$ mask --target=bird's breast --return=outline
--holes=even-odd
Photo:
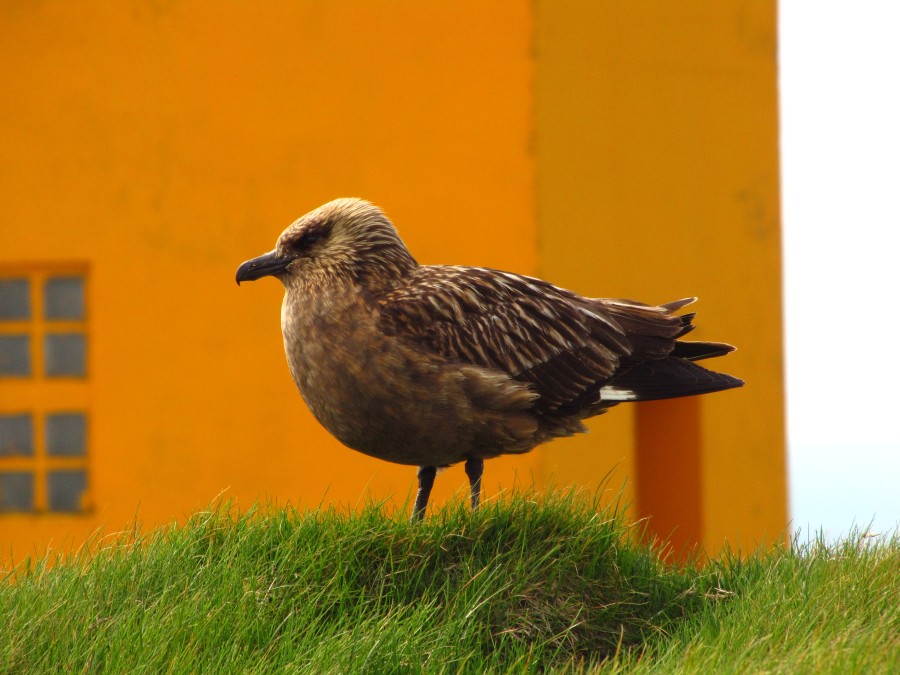
[[[361,298],[322,295],[305,303],[302,298],[286,296],[282,312],[282,326],[286,356],[291,374],[304,400],[316,418],[342,443],[361,452],[389,461],[413,465],[454,463],[463,458],[472,445],[473,410],[465,390],[464,377],[441,361],[401,343],[394,337],[386,335],[379,328],[376,310]]]

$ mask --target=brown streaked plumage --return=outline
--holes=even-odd
[[[708,393],[741,386],[742,380],[703,368],[694,362],[734,351],[729,344],[680,341],[692,328],[693,314],[675,315],[694,298],[653,306],[626,300],[587,298],[538,279],[485,268],[418,265],[392,225],[378,207],[359,199],[336,199],[301,217],[281,234],[274,250],[240,265],[235,278],[238,282],[276,275],[286,287],[282,311],[282,330],[289,369],[310,411],[333,435],[350,448],[392,462],[418,466],[419,487],[412,520],[423,516],[437,468],[465,461],[473,508],[478,506],[483,460],[507,453],[523,453],[548,440],[585,431],[582,421],[624,401],[644,401]]]

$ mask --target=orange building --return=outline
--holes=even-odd
[[[730,341],[740,348],[719,365],[749,382],[743,389],[695,399],[624,407],[590,422],[592,434],[553,442],[528,455],[491,461],[484,476],[487,496],[519,484],[598,486],[607,473],[657,532],[714,549],[727,540],[745,547],[781,536],[786,524],[780,276],[775,2],[451,2],[218,3],[211,0],[76,4],[53,0],[15,5],[0,15],[0,411],[0,558],[76,546],[99,527],[115,532],[136,517],[148,526],[181,518],[224,494],[243,506],[265,498],[312,507],[331,502],[353,506],[370,497],[404,503],[414,486],[414,471],[348,451],[316,424],[297,395],[284,363],[279,328],[280,285],[273,281],[238,290],[232,280],[237,263],[270,247],[281,229],[302,213],[337,196],[362,196],[383,206],[420,262],[482,265],[537,275],[585,294],[659,302],[700,295],[697,338]],[[467,483],[458,466],[437,482],[435,504],[460,492]]]

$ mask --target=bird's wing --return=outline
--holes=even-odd
[[[667,356],[675,346],[674,338],[685,332],[690,322],[670,313],[682,305],[655,307],[619,300],[588,299],[537,279],[488,269],[445,266],[426,266],[416,269],[408,283],[378,298],[384,332],[412,341],[427,350],[455,361],[501,370],[517,380],[530,384],[539,396],[534,405],[536,411],[551,414],[575,413],[583,407],[598,403],[600,389],[609,383],[620,368]]]

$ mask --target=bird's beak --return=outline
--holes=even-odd
[[[278,256],[274,250],[242,263],[238,268],[236,274],[236,281],[239,285],[242,281],[252,281],[267,276],[277,275],[283,272],[293,259],[289,256]]]

